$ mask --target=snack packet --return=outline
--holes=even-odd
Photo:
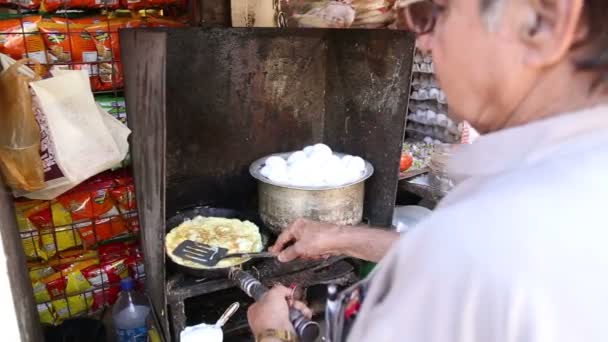
[[[146,8],[153,8],[164,7],[177,4],[179,2],[176,0],[121,0],[121,6],[127,8],[130,10],[138,10]]]
[[[98,54],[98,59],[101,61],[120,61],[120,50],[118,30],[124,28],[133,28],[142,27],[143,23],[141,19],[127,18],[114,18],[105,23],[88,26],[85,29],[91,36],[95,42]]]
[[[67,299],[61,299],[53,301],[52,304],[57,316],[57,323],[60,323],[64,320],[76,315],[83,313],[87,311],[92,308],[93,302],[93,296],[91,292],[86,292],[86,293],[78,295],[68,297]]]
[[[33,208],[40,206],[44,202],[40,201],[15,201],[15,210],[16,218],[20,234],[25,256],[29,259],[35,259],[39,258],[48,259],[47,255],[40,246],[40,236],[36,227],[29,219],[26,213]]]
[[[118,0],[42,0],[40,4],[40,12],[54,12],[60,9],[105,9],[110,10],[119,8],[119,4]],[[34,0],[39,1],[41,0]]]
[[[36,281],[32,283],[32,284],[34,295],[34,297],[37,303],[41,303],[46,302],[51,300],[51,297],[47,288],[47,285],[41,281]]]
[[[42,303],[44,304],[39,304],[37,305],[37,309],[39,316],[40,322],[44,324],[55,324],[56,320],[56,316],[54,311],[52,305],[48,303]]]
[[[58,16],[51,17],[52,21],[58,24],[77,24],[89,26],[98,24],[109,21],[108,20],[107,16],[95,15],[97,16],[89,16],[77,18],[69,18]]]
[[[39,22],[38,28],[45,42],[47,49],[47,60],[51,63],[66,63],[73,62],[78,63],[97,62],[97,50],[95,44],[90,35],[85,29],[88,25],[78,24],[63,24],[52,22]]]
[[[37,26],[42,20],[42,16],[26,16],[20,19],[0,20],[0,53],[8,55],[14,59],[19,60],[25,58],[32,58],[43,64],[47,63],[45,48],[43,39],[40,34]]]

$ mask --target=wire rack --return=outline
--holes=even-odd
[[[44,323],[56,324],[67,318],[95,313],[114,303],[118,296],[121,280],[132,276],[141,286],[145,277],[142,254],[138,244],[140,231],[132,179],[126,169],[99,175],[52,201],[16,201],[16,207],[22,242],[28,262],[28,267],[41,319]]]
[[[128,276],[133,277],[141,288],[145,277],[142,255],[139,246],[139,227],[132,178],[124,177],[119,182],[117,176],[106,182],[98,181],[105,177],[123,175],[129,171],[123,170],[95,177],[85,184],[51,201],[26,202],[18,200],[16,204],[21,236],[40,317],[43,323],[58,324],[68,318],[102,312],[116,301],[120,288],[120,280]],[[56,70],[84,70],[89,74],[91,89],[98,103],[107,111],[126,124],[126,114],[123,93],[122,59],[120,55],[118,31],[123,28],[156,27],[182,27],[193,21],[195,1],[185,0],[0,0],[0,51],[16,60],[28,58],[30,67],[41,63],[44,77],[50,77]],[[28,214],[18,211],[31,204]],[[101,204],[109,203],[104,210],[98,210]],[[125,198],[118,198],[116,194],[123,194]]]
[[[118,36],[119,29],[145,27],[182,27],[191,21],[188,0],[0,0],[0,52],[9,55],[15,60],[29,58],[35,61],[27,64],[32,65],[37,62],[43,65],[44,78],[57,70],[84,70],[89,74],[92,92],[97,95],[113,96],[120,103],[124,86]]]

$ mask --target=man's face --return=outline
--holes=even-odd
[[[487,18],[481,13],[480,0],[434,0],[440,9],[434,31],[420,36],[418,42],[419,48],[432,52],[436,75],[447,96],[451,115],[469,122],[483,134],[503,128],[509,116],[525,95],[531,76],[523,69],[523,52],[517,44],[517,31],[509,27],[509,17],[517,14],[515,9],[511,8],[510,3],[517,0],[499,0],[505,3],[498,5],[503,7]]]

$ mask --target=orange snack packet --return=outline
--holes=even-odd
[[[43,64],[47,63],[45,48],[43,39],[40,34],[37,26],[42,20],[42,16],[28,16],[21,19],[0,20],[0,53],[8,55],[15,60],[19,60],[25,58],[32,58],[37,60]]]
[[[42,22],[38,24],[39,30],[45,42],[47,49],[47,58],[50,63],[63,63],[74,62],[78,63],[97,62],[97,52],[95,44],[88,32],[85,31],[86,25],[78,24],[62,24],[51,22]]]
[[[60,24],[78,24],[90,26],[91,25],[96,25],[107,21],[109,19],[105,16],[98,15],[96,16],[90,16],[79,18],[66,18],[58,16],[55,16],[51,18],[53,22]]]
[[[163,7],[176,4],[179,2],[176,0],[121,0],[121,6],[133,10],[138,10],[143,9]]]
[[[100,189],[93,191],[84,191],[65,194],[59,197],[58,201],[62,204],[65,209],[69,211],[74,222],[88,221],[108,215],[112,215],[111,210],[114,209],[114,205],[109,197],[109,189]]]
[[[109,22],[88,26],[86,29],[94,40],[97,47],[98,56],[100,61],[109,61],[113,59],[116,61],[120,61],[120,48],[118,30],[124,28],[135,28],[145,26],[141,19],[127,18],[115,18],[108,21]]]
[[[40,12],[54,12],[60,9],[116,9],[120,6],[118,0],[42,0],[40,6]],[[36,1],[41,1],[39,0],[33,0]]]

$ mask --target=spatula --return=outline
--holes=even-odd
[[[185,240],[178,245],[173,251],[173,255],[192,262],[205,266],[212,267],[218,264],[222,260],[229,258],[271,258],[276,256],[274,254],[267,252],[241,253],[228,253],[228,249],[216,246],[212,246],[190,240]]]

